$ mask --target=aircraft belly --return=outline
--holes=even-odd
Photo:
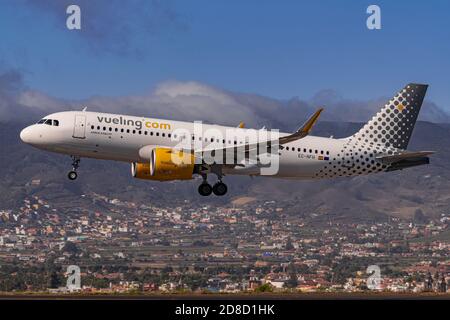
[[[58,144],[48,147],[49,151],[66,154],[98,159],[112,160],[125,161],[130,162],[139,160],[138,149],[129,144],[119,144],[103,139],[89,137],[83,140],[73,139],[68,142]]]

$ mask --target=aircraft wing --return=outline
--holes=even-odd
[[[251,150],[255,150],[260,145],[265,143],[269,146],[278,144],[281,145],[295,141],[303,138],[307,136],[311,131],[314,125],[317,121],[320,115],[324,108],[319,108],[297,131],[289,135],[283,136],[275,140],[260,141],[259,143],[255,143],[239,144],[225,147],[221,148],[213,147],[208,147],[205,149],[197,150],[193,151],[198,154],[208,152],[220,151],[224,153],[233,152],[237,149],[244,149],[247,154]]]
[[[404,160],[414,160],[418,159],[423,158],[434,153],[434,151],[420,151],[416,152],[403,152],[399,154],[393,155],[385,155],[376,157],[376,159],[380,160],[384,164],[391,164]]]

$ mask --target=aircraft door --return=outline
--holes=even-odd
[[[85,139],[86,121],[86,116],[84,115],[75,115],[75,118],[73,136],[74,138],[83,139]]]

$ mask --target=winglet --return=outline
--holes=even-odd
[[[238,128],[244,128],[245,127],[245,123],[244,122],[240,122],[238,126]]]
[[[312,128],[317,121],[320,115],[323,110],[323,108],[319,108],[304,124],[297,132],[301,132],[305,134],[305,136],[309,134]]]
[[[282,144],[288,143],[305,137],[311,132],[313,126],[314,126],[323,110],[323,108],[319,108],[296,132],[290,135],[283,137],[279,138],[279,143]]]
[[[84,107],[82,110],[82,112],[85,112],[87,109],[87,107]]]

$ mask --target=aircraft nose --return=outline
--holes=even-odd
[[[30,127],[25,127],[20,133],[20,139],[25,143],[31,143],[32,137],[31,131]]]

